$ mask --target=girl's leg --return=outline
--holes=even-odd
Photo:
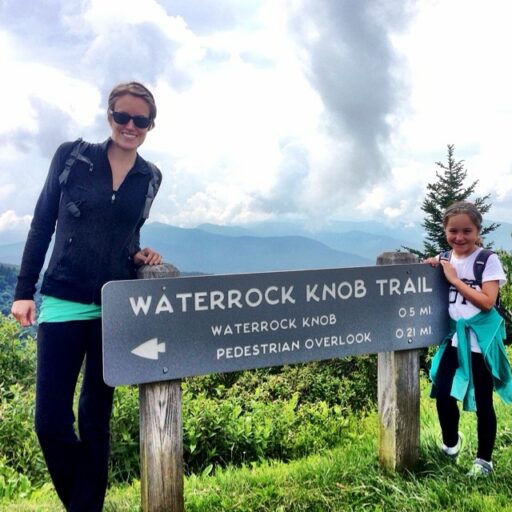
[[[457,349],[450,345],[446,348],[440,363],[435,384],[436,394],[436,403],[439,420],[442,432],[443,443],[450,448],[454,446],[458,443],[459,410],[456,399],[450,395],[454,376],[458,365]]]
[[[101,319],[81,323],[83,327],[84,342],[86,346],[86,360],[79,404],[78,418],[82,457],[71,502],[70,511],[99,512],[102,508],[107,486],[109,449],[110,445],[110,431],[109,426],[112,408],[114,388],[107,386],[103,380]]]
[[[480,458],[486,461],[491,462],[496,437],[497,427],[497,421],[493,403],[493,384],[492,377],[485,364],[482,354],[472,353],[472,366],[473,378],[475,389],[475,395],[477,410],[477,424],[478,446],[477,458]]]
[[[76,473],[77,461],[79,457],[80,444],[74,430],[73,396],[85,349],[67,321],[63,323],[43,323],[39,326],[37,338],[37,363],[35,428],[48,469],[58,495],[67,508],[70,502]]]

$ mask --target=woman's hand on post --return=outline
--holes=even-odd
[[[134,263],[139,266],[140,265],[158,265],[162,263],[162,256],[157,252],[147,247],[143,249],[134,254],[133,259]]]
[[[13,302],[11,312],[18,322],[22,327],[27,327],[35,324],[35,304],[34,300],[18,300]]]

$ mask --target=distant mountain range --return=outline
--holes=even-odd
[[[377,256],[383,252],[400,250],[405,246],[419,249],[423,248],[421,227],[399,224],[390,227],[378,222],[361,222],[339,221],[329,223],[328,227],[321,230],[310,230],[298,223],[268,221],[241,226],[222,226],[210,224],[203,224],[194,228],[181,228],[157,222],[146,224],[141,233],[141,245],[153,247],[163,254],[165,261],[173,264],[183,272],[195,272],[215,274],[364,266],[375,264]],[[512,223],[501,223],[501,227],[490,235],[486,241],[493,241],[495,249],[512,250]],[[0,263],[20,265],[24,242],[0,246]]]

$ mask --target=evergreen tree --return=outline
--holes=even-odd
[[[447,163],[435,162],[439,168],[436,172],[437,181],[427,185],[427,194],[421,209],[425,212],[426,216],[422,225],[426,232],[423,251],[404,247],[406,249],[424,259],[450,249],[447,243],[442,222],[444,212],[448,206],[457,201],[469,200],[474,203],[482,216],[489,211],[492,205],[486,202],[491,195],[470,199],[475,190],[478,180],[476,180],[468,186],[463,185],[467,176],[467,172],[464,167],[464,160],[456,161],[454,157],[454,145],[447,145]],[[481,233],[482,239],[487,234],[495,230],[500,224],[492,223],[482,228]],[[488,244],[487,247],[493,244]]]

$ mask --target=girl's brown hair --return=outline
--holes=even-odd
[[[443,225],[445,228],[447,224],[450,217],[461,214],[467,214],[470,218],[473,223],[477,228],[480,233],[482,226],[482,215],[473,203],[465,201],[458,201],[449,206],[445,211],[443,217]]]
[[[473,203],[465,201],[458,201],[449,206],[445,211],[443,217],[443,225],[445,229],[449,219],[454,216],[461,214],[465,214],[469,216],[472,222],[476,227],[479,234],[482,227],[482,221],[483,221],[481,213]],[[478,236],[477,245],[482,245],[482,239]]]
[[[132,80],[131,82],[121,83],[115,86],[109,94],[108,102],[109,116],[111,111],[115,110],[115,102],[122,96],[129,94],[141,98],[146,102],[149,108],[149,116],[151,120],[148,130],[151,130],[155,125],[154,119],[155,120],[157,113],[156,103],[153,94],[142,84]]]

